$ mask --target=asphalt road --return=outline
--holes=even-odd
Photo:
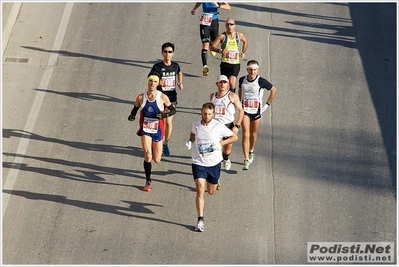
[[[185,147],[192,121],[199,118],[200,107],[216,89],[215,82],[219,72],[220,57],[209,58],[210,76],[202,77],[198,17],[189,13],[195,3],[23,3],[3,57],[2,170],[3,264],[307,264],[307,242],[396,242],[396,4],[296,3],[232,3],[231,11],[220,11],[221,31],[226,18],[232,17],[250,42],[245,58],[259,60],[261,74],[278,88],[275,100],[262,119],[254,164],[250,171],[242,171],[241,135],[233,147],[231,170],[222,172],[222,188],[215,195],[205,197],[205,233],[196,233],[195,187],[191,174],[191,154]],[[163,158],[160,164],[153,164],[153,192],[140,191],[144,184],[143,159],[140,140],[136,135],[137,124],[126,121],[136,96],[146,90],[146,76],[153,64],[161,59],[161,44],[168,41],[176,44],[175,59],[184,72],[184,89],[178,92],[178,104],[170,147],[172,156]],[[240,73],[245,76],[244,61]]]

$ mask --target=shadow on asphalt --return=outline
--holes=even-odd
[[[389,162],[391,172],[392,188],[396,193],[396,181],[397,175],[396,162],[397,146],[396,139],[397,119],[396,114],[397,86],[396,54],[397,44],[396,15],[397,3],[351,3],[349,6],[356,38],[357,48],[361,57],[369,89],[376,112]],[[376,21],[372,20],[367,20],[368,25],[364,25],[365,17],[377,17],[382,18]],[[370,36],[377,41],[370,41]],[[380,16],[371,15],[376,13]]]
[[[131,214],[131,212],[151,214],[155,214],[149,207],[153,206],[160,207],[164,206],[155,204],[148,203],[144,203],[129,201],[121,201],[131,205],[128,207],[122,207],[113,205],[97,203],[92,202],[69,199],[64,196],[48,194],[33,193],[33,192],[18,190],[3,190],[3,193],[23,197],[27,199],[36,200],[42,200],[76,207],[100,212],[104,212],[116,215],[131,217],[153,221],[171,224],[183,227],[189,230],[193,229],[193,225],[187,225],[161,219],[157,218],[153,218],[135,214]]]
[[[72,161],[59,158],[41,157],[3,152],[3,157],[9,157],[13,158],[17,157],[53,164],[48,168],[43,168],[41,164],[34,166],[26,164],[16,164],[12,162],[3,161],[3,168],[10,169],[17,169],[23,172],[29,172],[41,174],[50,177],[73,180],[73,181],[86,182],[109,185],[133,187],[129,184],[114,183],[106,180],[103,176],[123,176],[143,180],[145,177],[144,171],[140,171],[135,169],[128,169],[111,166],[106,166],[89,163],[85,163],[80,161]],[[104,144],[93,144],[85,142],[68,141],[60,139],[47,137],[24,131],[8,129],[3,129],[3,138],[27,138],[36,141],[50,142],[56,144],[69,146],[78,149],[116,154],[121,155],[123,154],[142,159],[143,153],[141,148],[129,146],[120,146]],[[166,171],[152,171],[154,177],[172,177],[177,174],[182,175],[191,175],[191,173],[184,172],[179,169],[170,169]],[[163,157],[162,161],[173,163],[180,165],[190,165],[190,163],[185,163],[184,160],[189,160],[189,156],[170,156],[168,157]],[[185,187],[192,191],[192,187],[183,185],[166,179],[159,180],[155,179],[155,181],[180,187]],[[66,167],[70,167],[67,172],[56,167],[60,165]]]
[[[288,38],[295,38],[332,45],[337,45],[358,50],[361,57],[369,89],[376,112],[383,140],[389,163],[391,175],[391,185],[382,185],[386,189],[390,189],[396,195],[397,182],[396,151],[397,122],[396,113],[397,86],[396,81],[396,42],[397,38],[396,21],[397,3],[324,3],[328,9],[328,5],[337,5],[348,6],[350,11],[351,19],[307,13],[294,12],[271,7],[262,7],[248,4],[232,3],[232,7],[251,11],[269,13],[273,15],[281,14],[288,18],[286,23],[302,28],[301,30],[288,28],[277,27],[261,24],[251,23],[244,21],[235,21],[238,25],[269,30],[271,34]],[[317,19],[317,23],[305,23],[300,21],[301,18]],[[367,181],[352,181],[348,179],[349,183],[367,186]],[[351,24],[345,27],[333,25],[332,22],[342,22]],[[378,187],[379,181],[368,181],[370,187]],[[335,170],[336,177],[348,176]],[[377,20],[368,20],[364,18],[380,18]],[[361,166],[362,162],[352,162]],[[365,132],[357,134],[366,136]],[[367,147],[367,140],[363,141]],[[337,178],[343,182],[344,179]],[[292,16],[293,21],[289,20]],[[366,162],[370,164],[376,163]]]
[[[345,27],[328,24],[330,22],[342,22],[351,23],[351,20],[339,17],[326,16],[322,15],[289,11],[276,8],[264,7],[257,6],[246,4],[236,4],[234,3],[230,6],[237,8],[254,11],[268,13],[275,15],[283,15],[288,17],[292,16],[293,21],[285,21],[289,24],[303,27],[303,29],[299,30],[288,27],[275,27],[263,24],[260,24],[236,20],[237,25],[246,27],[263,29],[271,31],[272,35],[290,38],[297,38],[312,42],[316,42],[328,44],[339,45],[351,48],[356,48],[356,42],[354,39],[354,29],[350,26]],[[323,21],[326,23],[305,23],[299,20],[302,18],[308,18]],[[325,29],[334,33],[326,34]],[[317,29],[323,30],[325,32],[317,32]],[[331,5],[330,3],[326,3],[326,5]]]
[[[91,101],[101,101],[118,103],[127,104],[131,106],[135,105],[135,101],[130,101],[102,94],[85,92],[62,92],[46,89],[42,89],[36,88],[35,90],[40,92],[47,93],[55,94],[68,97],[75,98],[80,100]]]

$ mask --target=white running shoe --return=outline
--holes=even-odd
[[[249,156],[248,160],[249,158],[249,162],[251,165],[253,161],[255,156],[254,153],[255,152],[251,152],[250,151]]]
[[[196,228],[195,226],[195,231],[202,232],[204,231],[204,222],[203,220],[199,220],[197,223]]]
[[[224,169],[226,170],[230,170],[231,166],[231,162],[229,158],[228,160],[224,160]]]

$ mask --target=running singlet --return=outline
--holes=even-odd
[[[161,103],[161,98],[162,92],[158,91],[155,100],[151,101],[149,100],[146,91],[143,95],[143,102],[141,106],[140,117],[140,127],[137,133],[140,136],[144,134],[153,137],[154,141],[161,141],[164,135],[164,121],[162,118],[161,120],[156,117],[156,114],[164,112],[164,107]]]
[[[213,94],[211,101],[215,106],[215,119],[224,124],[226,124],[230,123],[234,121],[235,107],[233,103],[231,101],[229,95],[232,92],[228,91],[223,97],[219,98],[216,97],[217,92]]]
[[[250,114],[256,114],[263,105],[262,102],[264,89],[270,90],[274,86],[270,82],[263,78],[258,75],[255,80],[251,81],[248,80],[247,76],[243,76],[245,77],[240,78],[239,83],[240,88],[242,89],[241,94],[241,100],[243,107],[244,111]]]
[[[224,32],[225,36],[224,43],[222,44],[223,48],[227,49],[227,52],[222,55],[222,57],[221,61],[226,63],[233,64],[239,64],[240,62],[239,49],[239,39],[238,32],[236,32],[236,36],[234,38],[230,39],[227,34],[228,33]]]
[[[210,26],[212,22],[212,20],[214,20],[218,19],[218,11],[217,13],[218,8],[213,3],[209,2],[204,2],[203,4],[202,2],[203,11],[202,15],[200,17],[200,23],[201,25]]]

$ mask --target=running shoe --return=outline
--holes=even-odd
[[[231,166],[231,162],[230,159],[225,160],[223,161],[224,165],[224,169],[226,170],[230,170]]]
[[[210,51],[211,56],[214,56],[212,57],[216,56],[216,52],[212,51]]]
[[[170,152],[167,144],[165,145],[164,143],[163,148],[163,155],[166,156],[170,156]]]
[[[203,76],[208,76],[209,69],[207,65],[204,65],[203,68]]]
[[[255,152],[251,152],[250,151],[249,156],[248,160],[249,158],[249,162],[251,165],[253,161],[255,156],[254,153]]]
[[[203,220],[199,220],[197,223],[196,228],[195,226],[195,231],[202,232],[204,231],[204,222]]]
[[[146,181],[146,183],[144,187],[143,186],[143,191],[151,191],[152,187],[152,182],[150,181]]]
[[[217,185],[217,188],[215,189],[220,190],[221,185],[220,180]]]
[[[244,162],[242,170],[249,170],[250,168],[250,164],[249,159],[245,159]]]

